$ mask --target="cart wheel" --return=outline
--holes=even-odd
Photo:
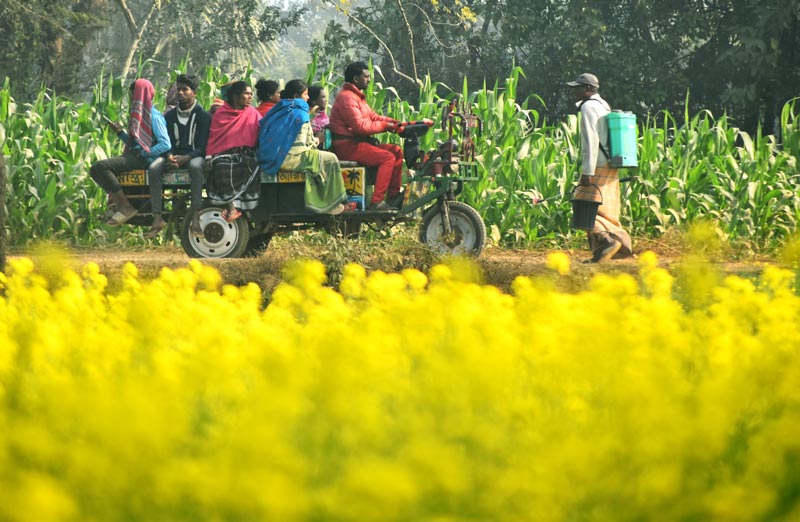
[[[194,237],[190,233],[191,214],[187,214],[183,220],[181,231],[181,243],[185,252],[192,258],[233,258],[242,257],[248,245],[249,237],[249,227],[247,219],[243,216],[231,223],[227,223],[222,216],[223,209],[218,207],[207,207],[200,210],[199,219],[203,233],[202,237]]]
[[[486,230],[485,225],[479,213],[467,204],[455,201],[446,202],[449,210],[451,229],[451,234],[445,234],[444,227],[444,216],[439,206],[432,207],[425,211],[420,233],[420,240],[436,252],[442,254],[479,256],[486,244]]]

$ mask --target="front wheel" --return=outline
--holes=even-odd
[[[249,237],[249,227],[246,217],[242,216],[231,223],[226,222],[222,215],[224,209],[217,207],[208,207],[200,210],[199,215],[200,226],[203,232],[200,237],[193,236],[190,232],[191,212],[184,217],[181,229],[181,244],[188,256],[194,258],[235,258],[242,257],[248,245]]]
[[[445,203],[448,207],[450,220],[450,233],[445,232],[445,216],[440,205],[433,206],[424,212],[420,233],[420,240],[434,251],[441,254],[478,256],[482,251],[486,242],[486,230],[485,225],[479,213],[467,204],[455,201],[449,201]]]

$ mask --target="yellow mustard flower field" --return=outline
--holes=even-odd
[[[313,261],[292,264],[265,306],[260,287],[223,285],[217,270],[195,261],[150,280],[140,279],[133,263],[125,267],[121,289],[112,291],[96,263],[55,273],[40,270],[29,258],[12,259],[0,280],[0,520],[106,521],[110,520],[451,521],[799,520],[800,512],[800,300],[793,271],[766,265],[757,279],[729,276],[719,283],[694,276],[676,299],[675,279],[650,252],[640,256],[638,275],[595,275],[587,291],[560,293],[553,282],[570,271],[569,258],[556,252],[547,260],[553,277],[517,278],[509,293],[475,282],[468,269],[438,264],[427,274],[411,269],[393,275],[348,264],[337,291],[326,285],[324,265]]]

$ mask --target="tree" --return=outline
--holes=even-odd
[[[108,0],[44,0],[36,5],[20,0],[6,0],[0,4],[0,48],[4,49],[0,57],[0,80],[6,76],[11,78],[14,96],[20,98],[29,97],[42,86],[66,93],[72,93],[85,47],[98,30],[105,26],[109,7]]]
[[[305,10],[299,9],[285,13],[275,6],[265,5],[261,0],[229,0],[225,2],[210,2],[199,5],[193,0],[172,0],[162,3],[157,0],[148,0],[138,8],[144,24],[149,21],[149,28],[141,34],[141,41],[136,44],[140,55],[162,63],[167,71],[189,55],[189,63],[199,69],[208,64],[214,64],[226,69],[244,68],[250,63],[265,64],[276,51],[273,43],[291,27],[298,24]],[[129,23],[132,34],[136,28]],[[121,4],[127,0],[118,0]]]
[[[800,75],[800,4],[795,0],[680,0],[665,2],[658,0],[615,0],[604,2],[582,0],[369,0],[352,7],[342,0],[326,0],[339,6],[350,26],[330,23],[323,48],[335,55],[352,48],[364,53],[379,47],[374,57],[384,70],[396,70],[412,78],[430,71],[434,79],[458,86],[458,78],[466,73],[474,86],[484,79],[491,84],[505,77],[514,65],[520,65],[528,77],[519,83],[519,98],[535,92],[545,101],[551,120],[574,110],[570,93],[562,83],[582,72],[593,72],[601,78],[602,89],[614,106],[648,115],[665,108],[679,115],[688,96],[691,111],[707,108],[716,114],[728,113],[737,123],[752,131],[759,122],[770,124],[784,102],[794,96]]]
[[[475,18],[467,3],[460,0],[445,0],[416,2],[407,0],[376,0],[355,4],[342,0],[326,0],[326,4],[333,6],[346,18],[352,31],[347,29],[337,21],[331,21],[326,29],[324,40],[315,44],[312,50],[328,61],[334,59],[339,63],[361,60],[368,56],[375,57],[391,80],[399,81],[403,84],[400,88],[401,93],[416,94],[424,76],[428,73],[438,81],[448,83],[464,73],[463,64],[470,62],[470,31]]]
[[[0,4],[0,44],[5,51],[0,57],[0,80],[5,76],[11,77],[14,96],[20,99],[31,98],[42,87],[56,90],[61,94],[79,96],[88,84],[82,76],[90,75],[92,82],[101,68],[125,76],[132,74],[137,57],[150,65],[148,72],[154,75],[165,74],[189,55],[189,62],[199,69],[210,63],[226,68],[245,67],[249,62],[264,64],[274,52],[273,42],[290,27],[297,24],[305,10],[299,9],[285,13],[278,7],[266,5],[260,0],[235,0],[201,3],[191,0],[45,0],[33,4],[18,0],[6,0]]]

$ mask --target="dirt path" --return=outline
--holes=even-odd
[[[67,256],[68,261],[76,271],[89,262],[95,262],[109,278],[113,289],[125,263],[132,262],[138,267],[141,278],[155,278],[164,267],[174,269],[186,267],[190,260],[180,247],[175,246],[151,247],[146,250],[124,250],[100,249],[71,251]],[[286,263],[300,257],[308,257],[318,259],[330,266],[329,252],[322,247],[316,250],[304,248],[302,252],[287,247],[277,248],[271,247],[255,258],[235,259],[203,259],[203,263],[217,268],[226,283],[240,285],[254,281],[268,293],[280,282],[282,270]],[[507,290],[516,276],[534,276],[553,273],[545,266],[549,251],[513,250],[488,247],[477,260],[483,282]],[[601,272],[635,274],[638,270],[638,259],[617,260],[600,264],[586,263],[588,250],[565,251],[571,260],[571,271],[569,277],[559,278],[558,286],[567,291],[576,291],[584,288],[594,275]],[[400,252],[393,257],[391,263],[384,258],[372,260],[368,258],[340,259],[340,264],[352,261],[366,266],[368,270],[398,271],[413,266],[426,272],[432,262],[430,256],[420,260],[409,254]],[[761,270],[761,262],[724,262],[714,264],[721,273],[755,274]],[[649,249],[657,253],[661,267],[674,268],[680,261],[682,254],[655,245],[642,245],[640,251]]]

